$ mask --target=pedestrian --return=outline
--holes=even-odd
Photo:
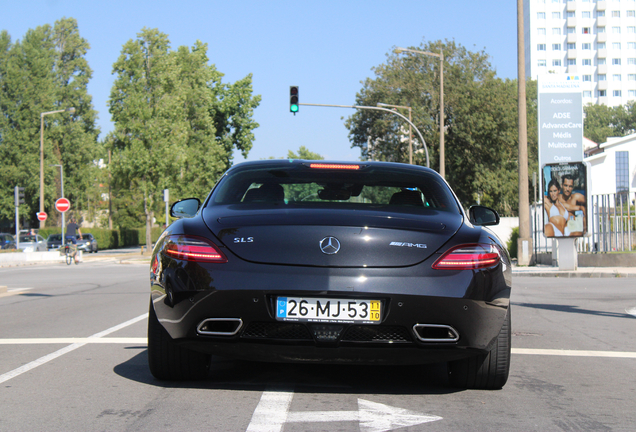
[[[82,239],[82,235],[81,230],[79,226],[74,218],[72,218],[66,227],[66,232],[65,236],[66,240],[72,242],[73,244],[77,244],[77,239]]]

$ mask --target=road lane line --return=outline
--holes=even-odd
[[[512,348],[512,354],[529,355],[567,356],[578,357],[594,357],[617,358],[636,358],[636,352],[625,352],[603,351],[573,350],[551,349],[536,349]]]
[[[22,374],[46,363],[85,345],[87,344],[84,342],[82,343],[74,343],[70,345],[38,359],[22,366],[7,373],[0,375],[0,383],[3,383]],[[90,336],[90,338],[100,338],[143,320],[148,318],[148,313],[146,313],[137,317],[103,331]]]
[[[42,338],[0,339],[0,345],[17,345],[40,344],[72,344],[76,343],[91,344],[147,344],[147,337],[107,338],[96,338],[92,337],[82,338],[75,338],[71,337],[69,338]]]
[[[289,391],[264,391],[254,412],[246,432],[281,432],[287,419],[288,412],[294,393]]]

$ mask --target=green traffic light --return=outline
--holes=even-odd
[[[299,108],[299,106],[295,104],[291,104],[293,105],[290,105],[290,111],[296,113],[294,112],[298,112]]]

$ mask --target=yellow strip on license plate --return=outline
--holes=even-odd
[[[382,314],[382,302],[378,300],[313,298],[282,297],[276,298],[276,319],[282,321],[317,322],[351,323],[372,324],[379,324]]]

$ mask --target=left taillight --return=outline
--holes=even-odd
[[[205,238],[196,236],[172,235],[167,240],[163,248],[164,254],[173,258],[187,261],[213,263],[226,263],[227,259],[220,249],[209,240]]]
[[[433,269],[448,269],[452,270],[479,269],[492,267],[499,263],[501,256],[497,248],[489,244],[467,244],[454,247],[449,250],[440,257],[432,266]]]

